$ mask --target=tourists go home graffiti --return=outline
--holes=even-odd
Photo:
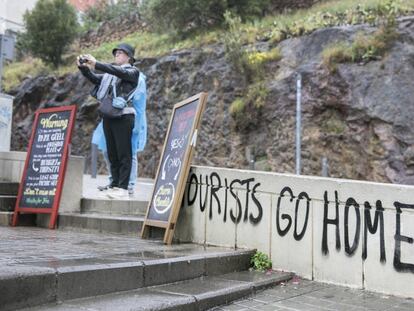
[[[395,225],[392,233],[394,237],[392,245],[385,240],[386,230],[392,230],[384,225],[384,210],[383,203],[379,197],[374,204],[367,201],[359,202],[351,195],[340,203],[338,190],[323,190],[323,196],[317,199],[323,202],[323,215],[320,221],[322,228],[322,236],[320,248],[321,253],[325,256],[331,251],[328,241],[334,239],[336,251],[343,252],[350,257],[354,256],[359,248],[362,247],[362,260],[366,260],[370,256],[378,256],[374,254],[368,254],[368,235],[376,236],[379,240],[379,251],[378,260],[384,264],[388,261],[392,261],[394,269],[399,272],[414,273],[414,261],[406,260],[401,250],[409,248],[411,255],[414,251],[413,236],[405,235],[402,230],[405,217],[414,211],[414,204],[397,200],[393,201]],[[198,208],[201,213],[207,213],[209,222],[217,217],[224,223],[230,222],[234,224],[244,223],[254,226],[262,225],[265,206],[258,200],[258,192],[262,192],[263,182],[254,177],[244,178],[233,178],[225,177],[218,171],[210,170],[208,174],[201,174],[191,173],[188,180],[188,186],[184,200],[186,205]],[[292,234],[295,241],[300,242],[306,234],[309,227],[311,201],[316,199],[306,191],[293,191],[289,185],[273,189],[272,194],[277,196],[277,204],[274,208],[275,226],[272,230],[272,234],[277,234],[282,238]],[[393,248],[393,258],[387,258],[386,248]],[[334,228],[335,236],[329,236],[330,228]],[[302,214],[301,221],[298,220],[298,214]],[[267,190],[270,185],[266,185]]]

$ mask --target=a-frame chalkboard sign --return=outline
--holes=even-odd
[[[149,231],[149,227],[156,227],[165,228],[164,241],[165,244],[171,244],[185,187],[196,142],[198,130],[202,113],[204,109],[207,97],[207,93],[201,93],[179,103],[174,106],[164,144],[152,194],[147,211],[141,234],[143,238],[147,238]]]
[[[76,105],[42,109],[36,111],[22,178],[19,187],[18,194],[13,217],[12,226],[18,225],[18,218],[20,213],[35,213],[50,214],[49,229],[55,228],[59,205],[64,179],[69,152],[69,145],[74,124],[76,109]]]

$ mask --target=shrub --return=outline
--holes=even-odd
[[[242,98],[238,98],[234,100],[230,106],[229,110],[231,115],[233,116],[237,116],[238,114],[243,113],[243,112],[245,108],[245,103]]]
[[[32,11],[24,13],[24,21],[26,32],[19,36],[19,46],[24,49],[43,60],[47,64],[51,64],[56,68],[62,61],[62,55],[65,50],[73,41],[77,35],[78,25],[76,13],[73,7],[64,0],[39,0]]]
[[[226,60],[230,63],[234,70],[242,76],[247,83],[255,82],[262,79],[264,72],[264,68],[265,64],[271,61],[277,61],[281,59],[281,53],[279,49],[275,48],[269,51],[265,51],[261,52],[257,51],[247,51],[243,45],[242,38],[242,25],[240,16],[235,15],[229,11],[227,11],[224,16],[228,30],[224,33],[222,41],[224,46]]]
[[[224,21],[224,13],[228,10],[240,16],[244,19],[262,14],[263,10],[268,6],[270,0],[206,0],[202,1],[196,0],[144,0],[142,7],[143,15],[152,26],[159,30],[175,30],[182,34],[197,29],[204,29],[213,26],[222,24]]]
[[[248,129],[257,127],[258,123],[258,120],[260,120],[262,112],[262,108],[265,104],[269,93],[269,91],[266,86],[263,82],[257,82],[249,86],[243,95],[244,97],[236,98],[230,106],[229,111],[233,119],[234,119],[236,128],[240,131],[243,131]]]
[[[264,271],[268,270],[272,268],[272,263],[268,256],[265,253],[258,251],[252,257],[250,262],[254,270],[263,271]]]
[[[265,73],[265,65],[272,61],[279,61],[282,57],[280,49],[276,47],[272,50],[260,52],[254,51],[247,53],[246,56],[247,60],[245,64],[246,70],[247,80],[250,82],[256,82],[262,80]]]
[[[230,11],[226,11],[225,16],[224,14],[226,24],[228,29],[223,36],[223,41],[225,52],[225,56],[226,60],[230,63],[235,71],[245,76],[246,74],[247,57],[247,53],[243,46],[243,42],[241,40],[242,35],[241,30],[241,18],[231,13]]]

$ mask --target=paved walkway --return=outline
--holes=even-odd
[[[108,184],[108,175],[98,175],[97,178],[91,178],[91,175],[83,175],[83,198],[94,199],[101,198],[99,197],[100,191],[96,188],[99,186],[104,186]],[[138,178],[135,187],[134,195],[130,196],[130,200],[143,201],[149,201],[151,196],[153,187],[154,181],[153,179],[143,178]]]
[[[379,294],[361,290],[353,289],[346,287],[324,284],[301,279],[294,277],[290,282],[282,284],[270,289],[266,290],[246,299],[239,300],[229,305],[211,309],[215,311],[249,311],[253,310],[260,311],[361,311],[367,310],[384,311],[389,310],[414,311],[414,300]]]

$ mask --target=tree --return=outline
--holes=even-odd
[[[79,25],[77,21],[77,16],[74,8],[64,0],[39,0],[31,12],[27,11],[24,16],[24,20],[26,32],[19,36],[19,46],[23,49],[28,51],[45,62],[50,63],[57,68],[62,62],[62,55],[65,50],[73,41],[76,37]]]

